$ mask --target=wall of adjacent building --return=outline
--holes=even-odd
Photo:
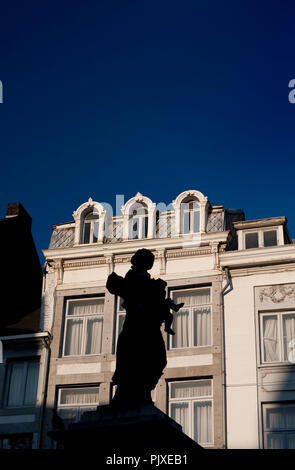
[[[269,286],[289,284],[292,278],[295,282],[295,269],[283,265],[270,268],[260,268],[261,274],[257,274],[258,268],[248,269],[241,274],[238,269],[232,270],[232,285],[224,297],[226,360],[227,415],[227,430],[228,448],[262,448],[262,415],[261,406],[262,402],[281,400],[289,375],[288,371],[277,381],[277,393],[267,393],[261,379],[263,375],[270,373],[274,370],[279,371],[293,370],[294,366],[285,364],[273,366],[259,364],[260,350],[260,336],[257,316],[261,305],[257,305],[257,295],[255,300],[255,290]],[[284,304],[273,304],[271,301],[267,308],[273,309],[286,308]],[[295,384],[293,384],[293,392],[287,396],[294,399]],[[295,304],[293,298],[290,305],[294,308]],[[292,388],[288,387],[290,393]]]

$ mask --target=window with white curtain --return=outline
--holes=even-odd
[[[116,307],[115,318],[115,330],[113,338],[114,336],[113,352],[115,353],[116,349],[116,345],[117,343],[118,337],[122,330],[126,315],[126,312],[122,305],[122,304],[124,300],[120,297],[116,297],[116,301],[115,303]]]
[[[183,432],[203,446],[213,444],[213,402],[212,379],[206,380],[199,380],[172,382],[169,383],[169,415],[182,426]]]
[[[295,402],[291,402],[289,403],[281,403],[263,404],[263,422],[264,444],[264,448],[271,449],[295,449]]]
[[[200,230],[200,206],[198,202],[194,200],[189,201],[181,203],[181,234],[198,233]]]
[[[294,352],[293,354],[295,339],[295,312],[269,312],[260,314],[260,326],[261,348],[261,359],[263,363],[282,362],[294,362]]]
[[[63,352],[63,356],[75,356],[96,355],[101,354],[102,348],[103,322],[104,298],[100,297],[100,298],[76,299],[68,299],[66,305],[65,324],[65,328]]]
[[[8,407],[12,407],[35,406],[36,401],[39,373],[39,360],[29,360],[27,361],[16,361],[8,363],[5,399],[5,405]]]
[[[187,290],[179,290],[172,292],[172,296],[175,303],[184,303],[184,306],[177,312],[173,312],[173,323],[172,328],[176,334],[169,338],[169,348],[182,348],[208,346],[212,344],[211,323],[211,288],[209,287]]]
[[[99,403],[99,386],[90,386],[88,387],[74,387],[60,388],[58,391],[58,396],[57,411],[58,415],[62,418],[65,423],[76,422],[80,420],[84,412],[89,411],[95,411]]]

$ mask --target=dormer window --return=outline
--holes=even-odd
[[[178,195],[176,199],[172,203],[174,210],[175,229],[174,233],[176,237],[181,236],[184,234],[205,234],[208,215],[208,209],[209,203],[207,198],[200,192],[196,190],[187,190]]]
[[[84,219],[82,241],[83,244],[95,243],[98,241],[99,221],[99,215],[93,211],[87,214]]]
[[[293,243],[286,227],[286,217],[280,217],[251,220],[247,221],[245,220],[233,222],[234,229],[236,230],[238,238],[238,249],[240,250],[260,248],[267,248],[281,246],[287,243]]]
[[[277,234],[277,230],[271,229],[273,230],[263,230],[247,232],[244,235],[244,245],[245,249],[250,249],[262,247],[267,247],[276,246],[278,245]]]
[[[194,200],[186,202],[184,200],[181,204],[181,233],[185,234],[194,233],[198,233],[200,230],[200,205]]]
[[[148,211],[145,205],[139,203],[135,203],[130,209],[129,216],[129,234],[128,239],[140,239],[147,238],[148,234]]]
[[[108,229],[107,233],[112,232],[112,227],[109,227],[110,216],[101,203],[93,201],[90,197],[88,201],[80,205],[77,210],[72,213],[75,221],[75,225],[74,246],[85,244],[103,243],[103,239],[107,228]]]

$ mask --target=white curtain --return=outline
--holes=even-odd
[[[286,427],[289,429],[295,430],[295,406],[286,406],[285,409],[285,413]]]
[[[68,356],[72,355],[95,354],[100,354],[102,346],[103,317],[104,303],[104,299],[84,299],[86,300],[73,301],[69,301],[68,310],[68,314],[66,326],[66,334],[64,355]],[[84,343],[83,350],[82,349],[82,343]],[[83,335],[85,339],[83,340]]]
[[[189,305],[190,305],[190,297],[191,297],[189,293],[185,293],[181,292],[182,293],[174,293],[173,295],[173,299],[175,303],[184,303],[184,305],[185,307]]]
[[[182,301],[185,305],[194,305],[192,306],[201,305],[206,305],[211,303],[210,290],[209,288],[204,288],[200,289],[196,289],[191,291],[181,292],[174,292],[173,297],[173,298],[176,303],[181,303]]]
[[[30,362],[32,363],[28,363],[27,373],[26,384],[25,390],[24,405],[35,405],[36,401],[36,397],[38,384],[39,370],[39,363],[37,362]]]
[[[263,329],[264,351],[264,362],[275,362],[280,360],[279,349],[278,339],[277,324],[277,316],[265,316],[263,319]]]
[[[266,411],[266,425],[267,429],[284,429],[285,427],[285,419],[284,408],[282,407],[279,407],[275,408],[268,408]]]
[[[295,448],[295,405],[284,405],[278,406],[274,408],[270,408],[266,410],[266,419],[265,428],[273,432],[269,432],[266,434],[267,438],[267,448],[279,449],[280,448]]]
[[[193,215],[193,220],[194,218],[193,225],[193,229],[194,233],[198,233],[200,230],[200,211],[195,209],[191,215]]]
[[[207,304],[210,304],[210,288],[205,288],[184,292],[174,293],[173,298],[175,303],[185,303],[184,307],[178,312],[173,314],[173,328],[175,332],[175,336],[172,339],[172,347],[176,348],[211,345],[211,307]],[[190,330],[191,324],[191,316],[193,316],[193,344],[191,344],[191,334]],[[197,308],[195,306],[204,306]]]
[[[284,359],[288,361],[288,355],[291,349],[294,349],[294,346],[290,347],[288,346],[291,340],[295,340],[295,315],[293,314],[287,314],[283,315],[283,326],[284,346]]]
[[[82,338],[83,328],[83,319],[79,318],[75,319],[73,318],[67,320],[66,330],[65,349],[64,355],[81,355]]]
[[[201,308],[194,308],[194,346],[205,346],[211,344],[211,307],[205,307]]]
[[[194,438],[198,443],[202,444],[211,443],[212,441],[212,403],[208,401],[209,402],[194,402]]]
[[[199,289],[191,292],[190,297],[190,303],[193,305],[201,305],[210,304],[211,301],[210,296],[210,290],[209,288],[205,288],[203,289]]]
[[[103,314],[104,304],[104,299],[84,299],[86,300],[74,301],[69,301],[68,315],[82,316],[87,315]]]
[[[171,406],[171,415],[172,419],[173,419],[182,426],[182,430],[184,433],[189,435],[190,431],[189,426],[189,404],[187,403],[173,403]]]
[[[78,388],[62,389],[60,392],[60,405],[75,405],[94,404],[98,404],[98,395],[99,387],[86,387],[84,388]]]
[[[124,323],[126,315],[121,313],[119,314],[118,315],[118,332],[117,336],[121,333]]]
[[[289,433],[288,436],[288,449],[295,449],[295,433]]]
[[[24,371],[25,363],[15,363],[11,365],[11,371],[9,387],[8,399],[7,406],[20,406],[23,404],[24,376]]]
[[[101,315],[100,317],[92,318],[87,319],[86,343],[86,354],[100,354],[102,350],[102,342],[103,322],[103,318]]]
[[[172,337],[172,348],[178,348],[189,347],[189,310],[182,309],[173,314],[173,323],[172,327],[176,334]]]
[[[197,380],[199,381],[183,382],[176,382],[171,384],[170,389],[170,394],[171,398],[196,398],[208,396],[211,396],[212,394],[211,380]]]
[[[282,433],[268,433],[267,436],[267,448],[270,449],[284,449],[284,434]]]

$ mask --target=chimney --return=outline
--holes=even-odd
[[[12,218],[16,218],[17,217],[19,221],[24,223],[27,227],[29,229],[31,229],[32,219],[31,217],[24,208],[21,203],[17,202],[18,203],[9,203],[8,206],[7,210],[6,219]]]

